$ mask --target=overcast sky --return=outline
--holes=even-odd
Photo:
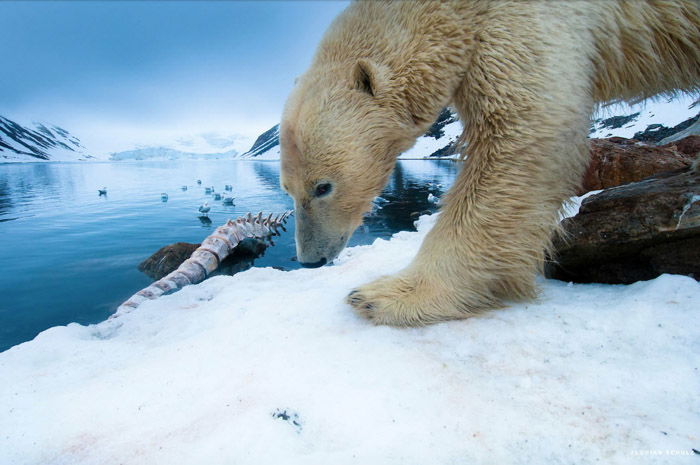
[[[0,114],[20,122],[43,121],[63,126],[80,138],[88,148],[98,152],[126,150],[136,146],[165,144],[182,136],[215,132],[225,136],[238,133],[253,137],[277,123],[285,100],[294,80],[309,64],[317,43],[332,20],[348,3],[331,1],[216,2],[134,2],[130,1],[114,2],[14,2],[0,1],[0,36],[2,47],[0,58]]]

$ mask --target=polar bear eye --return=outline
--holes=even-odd
[[[321,183],[316,186],[315,191],[315,196],[318,197],[322,197],[328,195],[331,191],[333,186],[329,183]]]

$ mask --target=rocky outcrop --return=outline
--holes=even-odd
[[[689,126],[682,130],[662,139],[658,144],[668,144],[688,137],[689,136],[700,136],[700,118],[698,118],[699,115],[694,118],[694,122]]]
[[[700,135],[691,135],[678,140],[672,141],[666,144],[661,146],[662,147],[671,149],[686,155],[694,159],[700,156]]]
[[[693,134],[692,130],[688,129],[694,126],[698,130],[697,124],[700,117],[700,113],[695,116],[684,121],[671,128],[665,126],[661,124],[654,124],[648,125],[644,131],[640,131],[634,134],[633,139],[649,143],[658,143],[662,144]],[[678,135],[684,131],[688,131],[683,135]]]
[[[584,200],[579,212],[575,217],[564,220],[562,225],[566,235],[555,238],[554,247],[554,260],[545,266],[546,276],[567,281],[581,282],[626,283],[651,279],[663,273],[685,274],[700,280],[700,182],[699,163],[695,162],[694,166],[603,191]]]
[[[692,150],[690,141],[687,148],[680,142],[661,147],[643,144],[631,139],[615,137],[607,139],[590,139],[590,152],[591,160],[577,195],[581,195],[592,190],[599,190],[641,180],[658,173],[684,168],[690,165],[694,157],[688,154]],[[679,145],[683,147],[683,151],[678,149]]]

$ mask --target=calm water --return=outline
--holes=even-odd
[[[86,324],[103,321],[127,298],[152,281],[136,269],[137,265],[162,246],[179,241],[198,243],[226,220],[251,211],[280,212],[293,207],[293,202],[278,186],[279,165],[275,162],[217,161],[162,161],[77,164],[68,163],[0,165],[0,351],[30,339],[46,328],[71,322]],[[387,237],[398,231],[414,229],[410,212],[436,209],[427,199],[429,193],[440,196],[454,179],[458,166],[452,161],[417,160],[400,162],[382,196],[390,202],[370,216],[352,238],[349,245],[369,244],[377,237]],[[273,266],[289,269],[296,269],[293,220],[284,234],[255,262],[255,266]],[[232,184],[235,205],[227,206],[205,194],[204,186],[212,186],[221,193],[225,184]],[[206,200],[212,207],[209,224],[199,221],[197,209]],[[97,188],[108,187],[108,196],[98,196]],[[169,195],[167,203],[161,200],[162,191]]]

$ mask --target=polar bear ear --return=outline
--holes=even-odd
[[[357,62],[353,71],[352,81],[354,88],[375,97],[380,83],[381,77],[377,66],[373,63],[364,59],[362,59]]]

